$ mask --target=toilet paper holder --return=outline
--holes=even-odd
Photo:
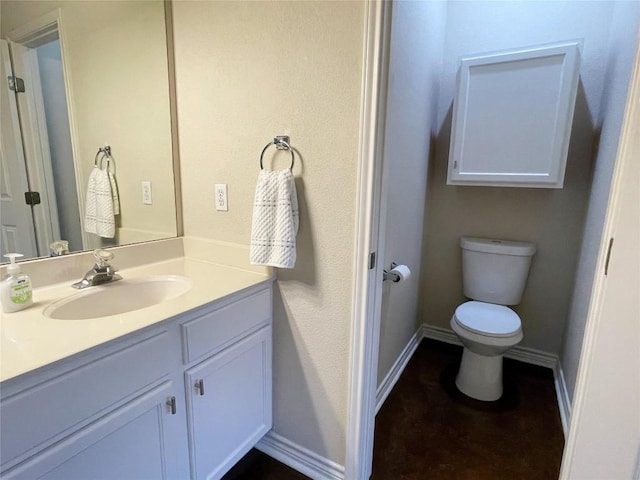
[[[391,272],[385,269],[384,271],[383,269],[383,281],[385,281],[389,280],[395,282],[393,283],[398,283],[401,279],[399,275],[393,272]],[[392,262],[390,268],[392,270],[398,266],[398,264],[394,262]]]

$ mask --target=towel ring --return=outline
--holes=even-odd
[[[288,150],[291,155],[291,164],[289,168],[292,171],[294,164],[294,152],[289,143],[289,136],[276,136],[273,141],[268,143],[263,149],[260,156],[260,169],[263,170],[263,157],[266,151],[271,145],[275,145],[278,150]]]
[[[106,146],[98,149],[94,161],[94,167],[102,168],[102,162],[106,156],[108,167],[112,164],[111,150],[110,146]],[[100,158],[100,153],[102,155]]]

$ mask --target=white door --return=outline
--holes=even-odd
[[[0,140],[0,222],[1,226],[0,241],[0,254],[11,252],[20,252],[27,258],[38,256],[35,240],[35,232],[32,209],[25,201],[24,193],[29,191],[23,148],[19,127],[19,122],[15,96],[14,92],[9,88],[8,77],[12,76],[12,70],[6,41],[0,40],[1,67],[0,76],[0,127],[1,131]]]
[[[640,135],[640,50],[636,63],[619,150],[615,175],[593,292],[580,366],[570,430],[561,473],[562,479],[640,479]]]
[[[14,42],[9,42],[13,73],[17,77],[24,79],[25,87],[25,92],[16,95],[23,149],[30,189],[39,193],[40,203],[32,207],[38,250],[44,254],[49,251],[50,243],[61,238],[60,232],[49,140],[40,73],[36,50]]]

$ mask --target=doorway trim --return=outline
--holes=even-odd
[[[363,69],[358,167],[354,271],[354,278],[352,288],[351,342],[348,394],[345,465],[345,478],[352,480],[368,480],[372,471],[374,423],[376,410],[376,395],[383,265],[378,261],[379,253],[384,247],[384,231],[381,220],[384,178],[383,155],[389,49],[390,43],[392,2],[383,0],[369,0],[366,5],[366,11],[363,53]]]

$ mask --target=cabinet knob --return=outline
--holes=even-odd
[[[204,387],[204,383],[203,379],[196,380],[195,387],[198,392],[202,397],[205,393]]]
[[[169,407],[170,411],[171,414],[174,415],[177,413],[176,401],[176,397],[175,396],[171,396],[166,402],[166,405]]]

